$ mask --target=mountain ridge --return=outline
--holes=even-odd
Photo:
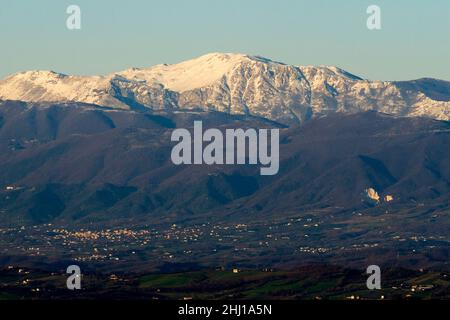
[[[298,66],[285,64],[264,57],[227,53],[213,53],[175,64],[161,64],[146,68],[133,68],[103,76],[73,76],[50,71],[27,71],[12,75],[0,81],[0,100],[18,100],[28,102],[80,102],[128,110],[191,110],[195,109],[212,110],[233,114],[243,114],[254,115],[287,124],[300,123],[312,118],[336,112],[352,113],[373,110],[398,116],[422,116],[440,120],[450,120],[450,82],[428,78],[406,81],[368,81],[337,67],[327,66]]]

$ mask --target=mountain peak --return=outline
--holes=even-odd
[[[43,70],[32,70],[28,71],[25,71],[14,74],[8,77],[7,79],[13,78],[17,78],[30,79],[30,78],[35,79],[41,78],[42,79],[49,79],[62,78],[67,76],[67,75],[53,71]]]
[[[161,83],[168,89],[178,92],[183,92],[207,86],[214,82],[219,80],[225,74],[233,69],[236,65],[248,60],[248,56],[243,54],[227,53],[210,53],[193,59],[174,64],[162,64],[143,69],[131,69],[118,73],[126,78],[145,80],[149,83]]]

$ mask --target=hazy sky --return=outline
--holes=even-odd
[[[290,64],[303,65],[335,65],[366,78],[385,80],[399,80],[417,78],[426,76],[450,80],[450,0],[369,0],[316,0],[312,1],[292,0],[131,0],[57,0],[0,0],[0,77],[19,71],[34,69],[52,70],[72,74],[104,74],[132,67],[146,67],[160,63],[173,63],[211,52],[237,52],[260,55]],[[369,31],[366,27],[366,8],[372,4],[380,5],[382,12],[382,31]],[[71,31],[66,28],[66,7],[72,4],[80,5],[82,12],[82,30]]]

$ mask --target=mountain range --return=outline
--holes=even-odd
[[[111,218],[137,217],[156,221],[209,220],[225,216],[244,217],[280,216],[303,212],[316,208],[334,208],[338,211],[364,210],[376,206],[407,206],[421,203],[434,208],[448,208],[450,191],[449,143],[450,131],[449,122],[423,118],[395,117],[371,111],[353,114],[336,114],[312,120],[302,126],[282,129],[280,140],[280,172],[274,177],[260,177],[259,166],[243,165],[200,165],[174,166],[170,159],[171,147],[170,135],[175,127],[192,128],[194,121],[202,120],[205,128],[284,128],[280,124],[258,117],[233,115],[217,112],[138,112],[123,110],[93,108],[89,105],[79,104],[50,105],[19,102],[3,102],[0,106],[0,163],[3,169],[0,174],[0,183],[3,187],[0,216],[3,223],[37,223],[63,221],[70,223],[96,220],[110,223]],[[373,204],[366,197],[367,188],[373,188],[381,197],[392,195],[394,202]]]
[[[353,113],[372,110],[398,116],[417,116],[443,120],[450,120],[450,82],[427,78],[410,81],[368,81],[336,67],[295,66],[273,61],[263,57],[240,54],[212,53],[195,59],[171,65],[164,64],[142,69],[134,68],[104,76],[74,76],[48,71],[28,71],[12,75],[0,81],[0,100],[18,100],[27,102],[60,103],[76,102],[112,108],[138,111],[147,110],[173,111],[190,110],[217,111],[232,114],[251,115],[277,121],[284,124],[294,124],[336,112]]]
[[[448,266],[450,218],[450,122],[419,117],[396,117],[372,111],[351,114],[339,113],[311,120],[301,126],[286,127],[264,118],[215,112],[128,111],[77,103],[33,103],[5,101],[0,104],[0,265],[56,263],[99,256],[96,250],[104,239],[95,240],[91,231],[99,231],[108,238],[104,248],[114,245],[114,257],[120,257],[120,261],[111,261],[108,257],[87,263],[90,267],[121,270],[169,264],[227,265],[292,267],[296,265],[316,261],[358,266],[371,264],[402,265],[410,267]],[[280,172],[274,176],[260,176],[258,165],[198,165],[174,166],[170,159],[172,145],[170,135],[174,128],[192,128],[195,120],[203,121],[204,128],[280,128]],[[151,240],[137,241],[134,235],[109,238],[108,234],[123,228],[145,232]],[[39,248],[39,255],[35,255],[29,248]]]
[[[211,54],[174,65],[160,65],[144,69],[132,69],[105,76],[72,76],[46,71],[31,71],[16,74],[0,81],[0,242],[0,265],[30,259],[30,248],[39,248],[39,258],[44,261],[51,257],[72,260],[83,245],[86,257],[98,256],[94,242],[84,239],[84,231],[128,228],[150,232],[152,241],[136,244],[134,236],[120,238],[125,242],[117,254],[131,262],[120,266],[159,264],[165,256],[172,263],[199,263],[210,266],[229,261],[252,265],[273,265],[320,259],[342,263],[399,263],[401,253],[409,266],[448,265],[450,218],[450,83],[434,79],[394,82],[368,81],[335,67],[305,67],[288,65],[260,57],[237,54]],[[260,176],[258,165],[174,165],[169,157],[173,146],[170,137],[175,128],[191,129],[196,120],[202,120],[204,128],[276,128],[280,129],[280,172],[274,176]],[[66,242],[64,230],[80,230],[81,242]],[[112,262],[107,258],[102,263],[109,268]]]

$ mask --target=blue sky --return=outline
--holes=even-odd
[[[450,0],[389,0],[385,1],[369,0],[316,0],[312,1],[290,0],[132,0],[125,1],[107,0],[42,0],[38,1],[22,0],[0,0],[0,77],[19,71],[34,69],[52,70],[72,74],[104,74],[132,67],[145,67],[160,63],[173,63],[211,52],[237,52],[260,55],[290,64],[303,65],[336,65],[368,79],[393,80],[413,79],[426,76],[450,80]],[[382,31],[369,31],[366,27],[366,8],[372,4],[380,5],[382,12]],[[82,30],[71,31],[66,28],[66,7],[72,4],[80,5],[82,12]]]

